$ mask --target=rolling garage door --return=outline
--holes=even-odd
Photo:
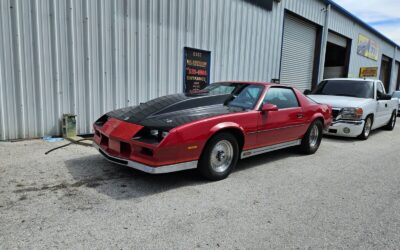
[[[307,89],[311,89],[316,41],[317,33],[317,27],[307,22],[290,15],[285,16],[282,50],[281,74],[280,79],[281,83],[291,85],[302,90]]]
[[[328,35],[328,42],[332,43],[338,46],[345,48],[347,47],[347,39],[344,37],[331,32],[329,32]]]

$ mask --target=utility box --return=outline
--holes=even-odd
[[[76,115],[70,114],[63,114],[62,123],[62,136],[65,138],[69,138],[76,137],[77,134],[76,129]]]

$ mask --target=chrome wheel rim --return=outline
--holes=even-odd
[[[371,119],[369,118],[366,120],[364,132],[365,137],[366,137],[370,134],[371,128],[372,122],[371,124]]]
[[[315,147],[317,145],[319,136],[319,130],[317,126],[318,125],[314,125],[311,130],[310,133],[309,139],[309,143],[311,147]]]
[[[222,140],[217,143],[214,147],[211,152],[210,163],[211,166],[214,171],[219,173],[223,172],[227,170],[231,164],[233,159],[233,148],[232,144],[228,141],[226,140]]]

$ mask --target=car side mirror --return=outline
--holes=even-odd
[[[306,95],[307,95],[311,94],[311,90],[307,89],[305,90],[304,90],[303,94]]]
[[[262,110],[260,111],[265,112],[274,111],[278,111],[278,107],[277,106],[273,104],[267,103],[268,104],[265,104],[262,106]]]
[[[391,100],[392,98],[392,96],[388,94],[382,94],[377,96],[379,97],[376,99],[381,100]]]

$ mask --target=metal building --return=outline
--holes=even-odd
[[[211,56],[210,81],[229,80],[246,80],[269,81],[273,79],[305,89],[314,86],[324,77],[341,76],[358,77],[363,67],[371,67],[392,91],[399,86],[400,49],[396,44],[329,0],[58,0],[1,0],[0,8],[0,140],[37,137],[61,134],[61,116],[66,113],[77,114],[78,133],[91,133],[91,123],[104,112],[121,107],[135,105],[159,96],[183,91],[184,81],[184,47],[208,50]]]

